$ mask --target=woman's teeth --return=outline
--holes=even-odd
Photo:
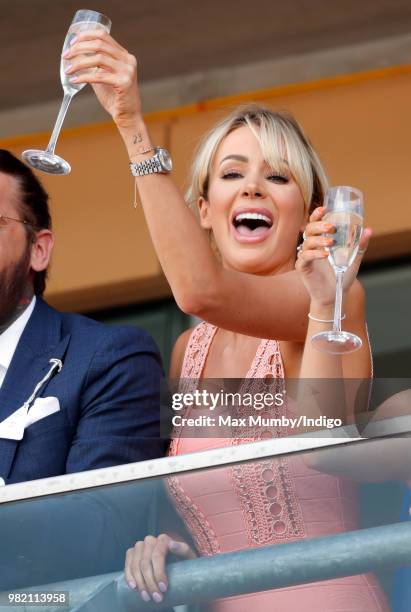
[[[241,213],[235,216],[234,220],[235,224],[239,224],[238,225],[244,221],[261,221],[271,227],[272,223],[270,218],[268,216],[258,213]]]
[[[248,236],[252,235],[255,236],[264,234],[271,228],[273,223],[271,218],[261,213],[245,212],[244,213],[240,213],[234,217],[233,222],[234,226],[239,234],[244,236]]]

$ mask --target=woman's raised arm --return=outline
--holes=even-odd
[[[304,341],[307,329],[307,315],[309,307],[309,296],[295,270],[269,277],[258,276],[225,269],[213,253],[207,235],[200,227],[169,174],[150,174],[136,179],[147,223],[156,252],[178,305],[184,312],[195,315],[219,327],[256,337],[295,341]],[[143,118],[137,80],[137,60],[105,32],[92,31],[80,34],[65,57],[72,64],[67,73],[79,83],[91,83],[101,104],[113,118],[123,139],[130,159],[134,162],[149,158],[156,143],[152,141]],[[75,77],[77,71],[96,66],[100,69]],[[324,312],[315,312],[317,317],[327,318],[329,308]],[[335,296],[330,295],[330,304]]]

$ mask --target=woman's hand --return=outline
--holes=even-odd
[[[126,128],[134,123],[136,117],[141,116],[141,104],[137,81],[137,63],[136,58],[120,45],[106,32],[99,30],[91,30],[77,35],[69,50],[63,56],[67,65],[66,74],[70,76],[71,81],[77,83],[90,83],[103,107],[112,117],[119,128]]]
[[[321,220],[326,212],[325,207],[317,207],[311,215],[305,230],[305,239],[299,252],[296,264],[296,268],[311,298],[312,303],[327,307],[334,304],[335,296],[336,278],[332,267],[328,261],[328,253],[325,249],[332,246],[333,242],[332,234],[335,233],[335,226]],[[361,261],[370,239],[372,231],[366,227],[362,233],[358,252],[354,261],[344,274],[344,291],[348,290],[356,278]]]
[[[165,567],[166,557],[170,552],[184,559],[195,559],[196,555],[189,545],[181,541],[176,541],[164,533],[157,537],[151,536],[146,536],[144,541],[139,541],[131,548],[127,550],[125,564],[125,578],[130,588],[137,589],[144,601],[150,601],[151,597],[157,603],[162,602],[162,593],[166,593],[168,586],[168,582]]]

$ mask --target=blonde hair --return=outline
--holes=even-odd
[[[311,213],[314,208],[322,204],[325,193],[328,186],[328,181],[320,159],[298,123],[292,115],[284,112],[274,112],[266,108],[254,104],[240,107],[212,128],[203,138],[198,147],[191,169],[191,176],[190,185],[186,193],[187,203],[195,209],[200,196],[208,200],[208,190],[210,173],[218,147],[226,136],[238,128],[247,125],[253,132],[260,143],[264,157],[270,166],[280,173],[287,166],[300,188],[305,204],[307,212]]]

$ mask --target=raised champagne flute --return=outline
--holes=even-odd
[[[71,60],[65,60],[62,56],[60,66],[60,77],[64,93],[63,99],[57,119],[49,142],[46,150],[37,150],[33,149],[27,150],[22,153],[22,157],[28,164],[37,169],[47,173],[56,174],[70,174],[71,168],[69,163],[54,153],[57,140],[70,103],[72,99],[86,84],[84,83],[71,83],[65,71]],[[111,26],[111,20],[102,14],[92,10],[78,10],[75,14],[67,33],[63,47],[62,54],[69,48],[73,39],[81,32],[92,30],[102,30],[110,32]],[[95,68],[77,72],[78,76]]]
[[[343,280],[345,272],[353,262],[357,254],[363,227],[363,196],[361,191],[355,188],[347,186],[339,186],[328,189],[325,200],[326,213],[322,221],[333,224],[336,229],[336,233],[332,235],[334,242],[332,246],[328,248],[329,254],[328,259],[334,270],[336,277],[336,291],[333,326],[332,330],[315,334],[311,339],[315,347],[319,350],[334,354],[340,354],[349,353],[357,350],[363,345],[361,340],[356,334],[341,330],[341,312],[343,289]]]

